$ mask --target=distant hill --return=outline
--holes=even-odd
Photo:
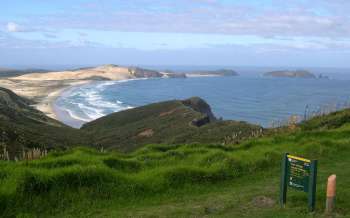
[[[172,78],[174,77],[178,77],[178,75],[173,75],[173,73],[164,73],[154,70],[147,69],[136,67],[127,67],[110,64],[96,67],[92,67],[80,68],[71,70],[67,70],[54,72],[48,72],[44,74],[38,73],[28,73],[10,79],[18,80],[35,81],[40,81],[55,80],[59,81],[68,80],[122,80],[138,78],[155,78],[168,77]]]
[[[3,77],[11,77],[20,76],[25,74],[38,73],[42,73],[49,72],[49,71],[41,69],[30,69],[20,70],[4,68],[0,68],[0,78]]]
[[[154,70],[145,69],[136,67],[132,67],[127,70],[129,71],[131,75],[135,76],[137,78],[143,78],[155,77],[160,77],[164,76],[159,72]]]
[[[105,65],[92,68],[83,68],[72,70],[59,71],[55,72],[50,72],[43,74],[38,73],[28,74],[17,77],[11,79],[17,80],[36,81],[41,81],[54,80],[58,81],[69,80],[90,80],[96,78],[99,80],[120,80],[136,78],[129,69],[128,67],[121,67],[114,65]]]
[[[11,91],[0,87],[0,141],[3,141],[10,146],[7,148],[12,152],[18,152],[23,147],[40,147],[53,148],[64,147],[82,144],[86,141],[87,137],[83,136],[78,130],[74,129],[46,116],[46,115],[30,106],[33,102],[18,96]]]
[[[177,100],[163,102],[152,104],[137,108],[111,114],[91,122],[83,125],[82,130],[93,136],[94,143],[104,145],[110,148],[116,148],[123,151],[131,151],[143,145],[148,144],[166,143],[170,144],[187,143],[214,143],[223,142],[225,137],[241,131],[242,137],[251,134],[251,132],[259,130],[260,126],[251,125],[244,122],[228,121],[220,121],[216,119],[211,110],[209,105],[203,100],[197,97],[194,97],[183,101]]]
[[[107,64],[109,65],[105,65],[94,67],[86,67],[74,69],[69,69],[61,71],[51,71],[40,69],[32,69],[20,70],[12,69],[0,68],[0,77],[10,77],[15,80],[36,81],[59,80],[117,80],[123,79],[142,78],[184,78],[194,76],[237,76],[239,75],[236,71],[227,69],[213,70],[211,71],[205,70],[186,72],[159,71],[137,67],[129,67],[116,65],[112,64]]]
[[[301,70],[291,71],[287,70],[284,70],[280,71],[275,71],[264,73],[264,76],[271,77],[278,77],[295,78],[316,78],[316,76],[310,72],[309,71]]]

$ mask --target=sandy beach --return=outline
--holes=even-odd
[[[75,91],[73,90],[81,86],[90,84],[97,81],[88,81],[80,83],[72,84],[72,86],[63,89],[57,92],[57,96],[55,95],[52,99],[48,100],[50,101],[49,106],[49,110],[51,110],[54,115],[55,119],[60,121],[67,125],[68,125],[75,128],[80,128],[86,121],[81,120],[77,119],[73,116],[66,110],[58,105],[56,100],[60,97],[66,97],[64,96],[70,93]],[[43,108],[44,110],[47,108]]]
[[[55,104],[56,99],[65,91],[74,87],[90,83],[94,81],[104,81],[102,80],[116,81],[132,79],[136,78],[131,68],[121,67],[113,65],[105,65],[100,67],[69,71],[41,73],[33,73],[20,76],[0,79],[0,86],[11,90],[20,96],[24,97],[33,101],[33,106],[50,117],[64,122],[72,126],[78,127],[81,125],[81,121],[75,120],[74,118],[70,117],[68,113],[59,109]]]
[[[16,80],[9,78],[11,79],[0,79],[0,86],[11,90],[18,95],[29,99],[33,101],[33,106],[37,109],[41,111],[51,118],[58,119],[55,112],[54,107],[54,103],[56,99],[60,96],[62,92],[75,86],[86,84],[92,81],[87,80],[83,81],[66,81],[48,80],[44,82],[42,81],[20,80]]]
[[[29,73],[14,77],[0,78],[0,86],[11,90],[18,95],[33,101],[33,106],[47,115],[52,118],[74,127],[79,128],[84,122],[73,117],[66,111],[57,106],[54,101],[66,91],[76,86],[84,85],[96,81],[117,81],[135,79],[158,78],[177,78],[179,74],[161,72],[134,67],[126,67],[115,65],[105,65],[91,68],[84,68],[72,70],[45,72]]]

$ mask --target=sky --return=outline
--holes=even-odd
[[[106,64],[143,65],[214,65],[237,66],[254,66],[333,67],[350,68],[350,0],[344,0],[147,0],[9,0],[0,0],[0,67],[23,66],[93,65]]]

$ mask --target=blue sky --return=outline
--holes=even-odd
[[[350,1],[346,0],[175,0],[65,0],[55,1],[33,0],[1,0],[0,5],[0,66],[96,65],[110,63],[132,65],[215,65],[248,66],[343,67],[349,67],[350,49]]]

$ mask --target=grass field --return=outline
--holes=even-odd
[[[166,145],[150,145],[129,154],[110,152],[103,153],[85,148],[78,148],[63,152],[53,152],[43,159],[27,162],[0,162],[0,217],[239,217],[323,217],[325,201],[325,188],[327,177],[334,172],[338,176],[336,217],[350,217],[350,211],[350,140],[350,125],[347,118],[349,110],[323,117],[313,119],[292,132],[281,130],[261,138],[249,140],[237,145],[208,145],[198,144],[170,146]],[[289,191],[287,207],[281,210],[278,204],[280,168],[280,160],[285,152],[319,160],[316,213],[308,214],[306,193]]]
[[[39,148],[43,150],[49,149],[62,150],[78,146],[105,148],[126,152],[130,152],[149,144],[178,144],[201,143],[205,144],[212,143],[221,143],[225,142],[236,143],[250,137],[263,133],[262,127],[244,122],[217,120],[212,113],[209,105],[202,99],[195,97],[185,100],[175,100],[156,103],[114,113],[85,124],[81,129],[75,129],[49,117],[32,107],[34,102],[19,96],[10,90],[0,87],[0,149],[6,148],[9,154],[10,159],[21,159],[23,151],[35,148]]]

